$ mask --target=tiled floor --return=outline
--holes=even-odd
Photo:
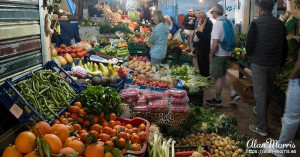
[[[239,95],[241,95],[241,98],[237,104],[238,105],[234,105],[227,103],[223,104],[223,106],[216,109],[219,111],[236,117],[238,122],[238,134],[247,134],[250,138],[254,138],[258,140],[258,143],[262,143],[266,141],[267,138],[272,138],[277,140],[279,137],[281,129],[281,122],[280,118],[282,117],[283,111],[283,107],[277,105],[273,105],[278,103],[274,101],[269,107],[268,116],[269,133],[268,137],[263,137],[254,133],[249,130],[248,126],[251,124],[256,124],[256,117],[252,109],[254,104],[253,100],[252,83],[246,79],[238,79],[238,70],[229,69],[228,75],[232,80]],[[226,85],[222,93],[222,102],[230,102],[230,92]],[[215,90],[213,86],[212,88],[205,89],[204,99],[210,99],[214,97]],[[296,137],[294,141],[296,146],[297,154],[289,155],[287,156],[296,157],[300,157],[300,138]],[[267,154],[262,154],[258,156],[272,156]],[[205,108],[209,108],[209,106],[204,105]]]

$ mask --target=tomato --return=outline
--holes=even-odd
[[[59,47],[62,49],[66,49],[68,47],[64,44],[63,44]]]
[[[88,51],[84,50],[86,51],[82,51],[82,52],[84,55],[84,56],[88,55]]]
[[[84,55],[84,53],[80,52],[79,52],[75,55],[79,58],[82,58]]]

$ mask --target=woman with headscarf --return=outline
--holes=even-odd
[[[159,10],[155,10],[153,16],[153,20],[156,25],[153,30],[148,40],[148,43],[151,44],[150,53],[151,59],[151,63],[154,65],[160,64],[164,59],[166,57],[167,49],[168,36],[169,32],[169,27],[161,11]]]
[[[209,58],[211,37],[211,33],[213,24],[212,23],[209,19],[204,11],[200,11],[199,13],[198,11],[196,16],[199,17],[199,22],[197,28],[195,31],[193,38],[194,46],[196,49],[197,58],[199,70],[200,70],[200,74],[203,76],[209,76]]]

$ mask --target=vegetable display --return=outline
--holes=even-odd
[[[95,86],[88,85],[87,89],[83,91],[79,98],[80,102],[81,102],[86,105],[83,109],[89,114],[99,115],[103,111],[106,115],[113,112],[117,115],[121,115],[123,111],[123,109],[121,105],[121,97],[118,92],[114,89],[109,87]]]
[[[53,117],[58,117],[57,113],[63,109],[64,107],[69,106],[69,102],[74,98],[75,98],[76,94],[74,90],[64,78],[57,72],[50,70],[41,70],[36,73],[32,73],[32,77],[28,79],[22,81],[14,85],[14,86],[30,105],[39,113],[41,117],[47,121],[50,121]]]

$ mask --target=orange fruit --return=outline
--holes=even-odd
[[[53,120],[55,121],[51,123],[51,125],[60,124],[60,122],[57,118],[56,120]]]
[[[74,129],[74,130],[78,130],[79,133],[81,130],[81,126],[79,124],[75,124],[73,125]]]
[[[81,141],[75,140],[73,140],[69,142],[66,144],[66,146],[71,148],[75,150],[75,151],[79,153],[79,155],[82,155],[84,150],[84,145]]]
[[[142,131],[145,131],[146,129],[146,128],[145,124],[140,124],[138,129]]]
[[[72,152],[76,152],[75,151],[74,149],[69,147],[66,147],[62,149],[59,151],[59,154],[64,154],[68,157],[69,157],[69,156]]]
[[[112,128],[116,130],[117,130],[121,128],[121,125],[117,125]]]
[[[109,125],[109,123],[105,121],[105,122],[102,123],[102,127],[108,127]]]
[[[21,133],[20,133],[15,140],[15,146],[17,150],[21,153],[28,153],[32,151],[33,151],[36,146],[35,140],[36,136],[31,132],[29,131],[25,131]]]
[[[105,126],[102,131],[103,133],[110,134],[110,133],[112,129],[110,128],[111,127]]]
[[[114,120],[114,122],[117,118],[116,114],[112,113],[110,115],[110,120]]]
[[[95,124],[99,123],[100,119],[98,116],[94,116],[94,124]]]
[[[104,156],[105,157],[113,157],[113,156],[110,152],[106,152]]]
[[[92,131],[93,130],[99,132],[97,133],[101,133],[102,127],[102,126],[98,124],[94,124],[90,129]]]
[[[132,127],[131,132],[137,132],[138,130],[138,128],[133,128]]]
[[[134,143],[140,143],[140,137],[138,135],[134,135],[132,136],[131,137],[131,142]]]
[[[40,157],[40,156],[37,151],[33,151],[31,152],[26,154],[24,157]]]
[[[97,139],[98,139],[99,134],[97,133],[99,132],[92,130],[94,131],[90,131],[91,134],[92,132]]]
[[[78,118],[78,114],[76,113],[71,113],[70,116],[70,118],[76,120]]]
[[[111,138],[112,137],[116,136],[117,132],[117,130],[113,129],[111,129],[110,134]]]
[[[125,139],[123,138],[119,138],[118,140],[119,144],[121,147],[125,147],[126,143]]]
[[[110,120],[109,122],[109,126],[113,128],[115,125],[116,127],[116,122],[114,120]]]
[[[82,140],[85,141],[86,141],[86,138],[88,134],[87,132],[80,134]]]
[[[84,129],[81,129],[79,132],[79,134],[86,133],[88,132]]]
[[[141,145],[136,143],[132,144],[133,149],[136,151],[140,151],[141,149]]]
[[[68,119],[66,118],[59,118],[60,123],[66,125],[68,124]]]
[[[120,132],[118,135],[119,138],[122,138],[127,139],[127,133],[124,132]]]
[[[91,125],[89,124],[91,124],[89,120],[84,120],[83,125],[83,126],[87,127]]]
[[[74,140],[79,140],[74,136],[70,136],[72,137],[68,137],[64,143],[64,144],[68,144],[66,143],[70,142]]]
[[[43,138],[43,140],[47,142],[49,144],[51,152],[51,154],[57,154],[62,148],[62,143],[60,139],[57,135],[53,134],[46,134]]]
[[[101,144],[99,142],[97,143],[96,143],[88,145],[85,151],[85,157],[103,157],[104,155],[104,150]]]
[[[81,110],[83,108],[83,104],[82,106],[81,102],[76,102],[75,101],[74,106],[78,106]]]
[[[147,137],[147,133],[143,131],[142,131],[138,133],[138,137],[139,136],[141,141],[144,141]]]
[[[63,124],[55,124],[55,125],[51,127],[50,133],[53,134],[57,135],[63,143],[64,142],[66,141],[66,140],[69,136],[69,130],[67,126]]]
[[[101,112],[100,117],[102,120],[104,117],[104,112]]]
[[[84,116],[88,114],[83,110],[85,109],[80,109],[78,113],[79,115],[83,115]]]
[[[120,121],[116,121],[116,125],[121,125],[121,122]]]
[[[3,157],[23,157],[23,154],[18,151],[15,146],[16,145],[12,145],[7,147],[6,148],[3,153],[2,156]]]
[[[134,127],[130,124],[126,124],[126,126],[125,127],[129,129],[132,129]]]
[[[111,137],[110,136],[110,135],[103,133],[102,132],[99,136],[102,142],[103,141],[104,142],[109,141]]]
[[[50,132],[51,127],[47,122],[41,121],[40,122],[36,124],[32,127],[32,131],[35,136],[37,136],[41,137],[40,134],[43,136],[43,135],[51,133]]]
[[[79,117],[76,119],[79,124],[82,124],[84,122],[84,118],[80,117]]]
[[[114,146],[114,143],[111,141],[106,141],[105,144],[106,144],[111,148],[115,147]]]

